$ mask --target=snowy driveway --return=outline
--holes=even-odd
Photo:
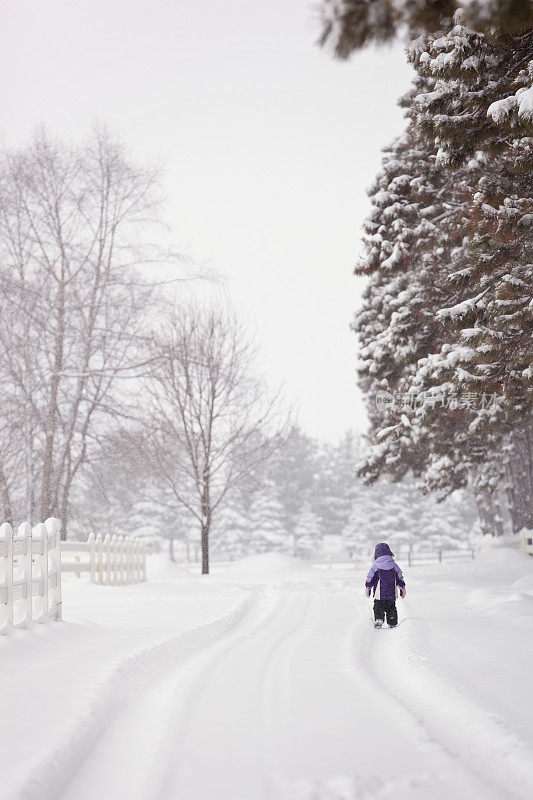
[[[428,575],[412,570],[407,602],[400,605],[400,624],[396,630],[374,631],[370,623],[370,604],[360,595],[359,576],[326,574],[298,567],[277,579],[260,575],[248,583],[238,570],[210,578],[214,599],[239,586],[231,612],[154,647],[126,669],[115,690],[123,695],[98,730],[91,747],[73,749],[73,760],[49,766],[47,781],[25,782],[19,792],[1,797],[75,800],[127,798],[134,800],[353,800],[369,798],[522,800],[533,796],[532,731],[527,708],[532,594],[531,565],[514,554],[509,563],[467,565],[453,577],[441,570]],[[143,676],[134,691],[127,691],[128,680]]]

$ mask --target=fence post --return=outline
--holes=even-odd
[[[441,563],[442,563],[442,550],[439,549],[438,552],[438,562]]]
[[[123,536],[117,536],[116,539],[117,564],[118,570],[117,578],[117,582],[120,586],[125,583],[124,563],[124,540]]]
[[[41,590],[39,594],[40,613],[37,618],[41,622],[45,621],[48,613],[48,580],[49,576],[48,572],[48,537],[46,528],[44,523],[39,523],[33,530],[33,540],[38,543],[38,551],[35,559],[40,573],[39,578],[41,585]]]
[[[111,564],[112,575],[111,576],[111,585],[117,585],[120,581],[120,567],[119,546],[118,537],[115,535],[111,535],[110,540]]]
[[[111,582],[111,538],[109,534],[106,534],[103,541],[103,549],[105,557],[104,572],[104,583],[108,586]]]
[[[2,628],[9,628],[13,623],[13,532],[10,523],[3,523],[0,527],[0,546],[2,550],[1,560],[3,563],[2,589],[5,594],[4,601],[2,604],[5,608],[4,617]]]
[[[408,566],[411,566],[412,564],[411,550],[410,552],[409,550],[408,555]]]
[[[125,564],[125,543],[124,536],[117,536],[117,544],[119,567],[119,576],[118,583],[122,585],[126,583]]]
[[[129,584],[129,569],[128,565],[129,553],[129,543],[128,541],[129,537],[121,536],[121,545],[122,551],[121,555],[122,559],[122,584]]]
[[[145,544],[141,544],[141,581],[145,583],[147,579],[146,568],[146,548]]]
[[[129,570],[130,580],[134,584],[136,581],[136,557],[137,547],[138,543],[136,539],[132,539],[130,542]]]
[[[143,577],[143,561],[144,557],[143,548],[143,544],[140,542],[138,546],[138,562],[137,581],[142,583]]]
[[[122,537],[117,535],[113,535],[114,545],[115,571],[115,579],[114,581],[115,585],[119,585],[123,583],[122,576]]]
[[[96,551],[97,561],[98,583],[102,586],[104,582],[103,565],[104,565],[103,558],[104,560],[103,551],[103,541],[101,533],[98,533],[96,537]]]
[[[117,536],[111,533],[110,538],[111,570],[110,583],[115,586],[118,582],[119,577],[118,560],[118,547]]]
[[[26,547],[25,554],[20,556],[18,560],[19,572],[22,568],[26,595],[23,599],[22,603],[24,608],[24,617],[23,621],[25,625],[33,619],[33,574],[33,557],[32,530],[29,522],[23,522],[18,526],[17,538],[23,541]]]
[[[137,542],[135,539],[131,539],[129,545],[129,578],[130,582],[135,583],[136,581],[136,562]]]
[[[115,585],[119,585],[123,583],[122,576],[122,537],[118,535],[113,535],[114,546],[115,568],[115,579],[114,581]]]
[[[134,578],[133,565],[134,547],[134,543],[131,539],[131,537],[127,537],[125,540],[125,571],[126,583],[130,583],[135,582]]]
[[[95,584],[96,578],[95,553],[95,537],[94,532],[91,532],[88,538],[89,550],[90,574],[90,581]]]
[[[140,541],[137,548],[137,571],[136,578],[137,582],[142,582],[143,578],[143,546]]]
[[[115,584],[120,585],[124,583],[123,576],[123,537],[119,535],[114,536],[115,546],[114,550],[115,554],[116,566],[116,571]]]
[[[57,621],[61,621],[62,617],[61,567],[60,523],[59,519],[51,517],[46,520],[45,525],[47,533],[47,560],[49,553],[52,566],[50,577],[52,581],[52,602],[47,605],[47,614],[50,618],[55,617]]]

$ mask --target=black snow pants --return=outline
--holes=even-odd
[[[397,625],[398,619],[395,600],[389,599],[374,599],[374,619],[384,621],[386,615],[388,627],[393,627]]]

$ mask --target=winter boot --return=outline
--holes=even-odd
[[[377,618],[374,622],[374,627],[377,629],[383,628],[382,627],[384,623],[384,620],[378,619]]]

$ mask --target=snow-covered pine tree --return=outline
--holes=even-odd
[[[455,549],[469,545],[476,532],[476,509],[471,497],[467,496],[461,490],[449,496],[444,503],[436,503],[432,495],[421,498],[415,521],[418,527],[416,541],[414,545],[415,549],[420,545],[433,549]]]
[[[476,158],[468,164],[469,181],[465,191],[468,208],[463,242],[453,252],[449,283],[467,291],[466,299],[438,311],[441,321],[461,332],[460,352],[454,347],[447,358],[455,364],[455,375],[465,389],[503,394],[505,407],[512,420],[524,418],[531,410],[533,390],[533,358],[530,347],[533,325],[530,303],[533,254],[533,192],[531,178],[533,167],[533,88],[526,94],[531,96],[530,110],[507,126],[497,125],[489,112],[498,96],[506,96],[513,86],[531,84],[533,72],[533,31],[526,31],[515,37],[503,37],[496,31],[481,36],[457,21],[447,33],[410,46],[410,55],[414,66],[426,82],[426,87],[415,99],[411,113],[414,123],[431,145],[439,146],[446,162],[461,162],[477,149]],[[520,78],[511,78],[520,66]]]
[[[343,546],[350,559],[358,555],[365,556],[369,556],[372,550],[372,538],[369,534],[368,528],[366,524],[367,517],[364,518],[364,522],[362,525],[363,516],[368,510],[367,503],[361,505],[358,503],[354,503],[348,520],[341,533]],[[371,490],[374,488],[367,487],[365,494]]]
[[[379,389],[395,390],[406,367],[419,352],[422,339],[427,338],[428,344],[426,310],[413,255],[418,235],[420,243],[436,233],[429,218],[420,216],[421,209],[426,207],[430,216],[444,213],[442,207],[435,202],[436,194],[423,178],[428,155],[415,149],[407,137],[395,142],[385,156],[382,170],[372,190],[372,212],[365,225],[366,254],[356,269],[356,273],[372,275],[363,295],[363,305],[352,327],[359,333],[361,347],[359,367],[360,380],[364,391],[371,396]],[[377,408],[371,404],[367,410],[372,421],[375,417]]]
[[[490,432],[500,456],[506,452],[506,465],[500,464],[498,477],[484,466],[477,469],[475,480],[484,491],[507,469],[514,531],[532,523],[533,491],[531,436],[533,393],[533,376],[531,286],[533,255],[533,198],[531,178],[533,171],[533,99],[532,78],[533,31],[522,31],[519,35],[502,37],[496,30],[480,35],[461,24],[459,19],[450,31],[411,48],[412,62],[431,88],[431,79],[437,77],[434,88],[416,97],[413,115],[422,132],[441,147],[445,162],[460,162],[476,147],[481,148],[466,166],[465,197],[468,203],[463,241],[452,253],[449,283],[463,293],[463,299],[439,310],[438,315],[444,326],[459,333],[459,341],[449,346],[429,364],[433,379],[447,378],[466,395],[476,393],[484,398],[483,407],[467,429],[468,443],[490,423]],[[498,397],[498,404],[486,408],[487,400]],[[504,98],[515,89],[511,104]]]
[[[122,520],[122,530],[118,531],[124,535],[131,535],[145,541],[149,546],[161,549],[161,540],[165,539],[168,543],[168,555],[171,560],[175,560],[174,547],[176,540],[183,540],[185,533],[185,526],[178,521],[178,516],[175,511],[162,502],[161,496],[158,497],[157,492],[148,490],[145,497],[139,498],[138,494]]]
[[[360,383],[368,398],[374,445],[362,467],[368,481],[386,472],[399,479],[411,467],[424,490],[437,490],[442,496],[467,483],[473,487],[485,530],[502,532],[498,487],[505,472],[513,507],[532,505],[531,463],[517,475],[519,442],[530,443],[531,395],[531,236],[529,231],[531,158],[529,138],[533,132],[533,67],[531,63],[533,36],[533,3],[499,0],[484,3],[473,0],[423,0],[414,4],[398,0],[332,0],[327,4],[323,42],[329,41],[342,57],[370,42],[391,38],[402,25],[411,39],[410,58],[418,73],[416,91],[406,99],[411,123],[405,136],[393,145],[373,193],[373,211],[366,225],[366,255],[358,272],[372,275],[355,326],[361,341]],[[410,410],[397,404],[384,412],[374,406],[377,390],[416,395],[430,392],[434,400]],[[427,182],[436,193],[426,217],[413,189],[417,178]],[[443,408],[438,398],[444,394],[463,397],[453,408]],[[472,409],[473,396],[482,397],[482,409]],[[487,399],[501,393],[504,402],[487,404]],[[516,510],[513,525],[525,516]]]
[[[293,535],[294,541],[294,556],[301,558],[309,558],[318,552],[320,548],[322,540],[322,531],[319,517],[313,510],[310,502],[306,501],[301,508],[299,516],[295,526]]]
[[[265,472],[265,479],[272,487],[276,497],[283,509],[283,528],[292,536],[303,503],[309,496],[313,496],[318,469],[317,458],[317,443],[303,432],[297,424],[289,432],[284,442],[271,457]]]
[[[522,30],[512,37],[495,28],[484,34],[464,25],[465,14],[460,10],[454,17],[454,24],[426,37],[421,37],[412,42],[407,51],[409,59],[419,75],[425,79],[427,88],[416,97],[413,106],[416,125],[420,132],[427,137],[429,146],[437,149],[439,162],[443,164],[461,164],[478,150],[497,153],[509,142],[511,128],[503,122],[512,114],[513,136],[533,134],[533,94],[530,67],[533,50],[533,30]],[[532,101],[527,112],[528,98]]]
[[[313,510],[319,515],[323,536],[339,536],[348,521],[350,513],[352,494],[356,491],[354,479],[356,472],[356,467],[361,457],[361,441],[352,432],[347,431],[336,446],[329,443],[322,445],[318,454],[316,489],[313,494],[312,502]]]
[[[213,541],[213,553],[217,554],[221,553],[225,556],[229,556],[230,560],[241,558],[246,555],[250,537],[250,522],[246,515],[238,506],[235,502],[231,502],[221,509],[218,520],[215,525]]]
[[[422,426],[409,398],[414,398],[427,387],[418,385],[417,377],[418,363],[456,335],[445,330],[436,317],[436,312],[457,296],[457,292],[446,284],[450,251],[463,240],[464,204],[457,186],[457,174],[437,168],[435,157],[411,124],[405,134],[385,152],[382,169],[371,191],[372,212],[365,224],[365,252],[356,269],[357,273],[370,275],[362,306],[355,318],[353,328],[358,334],[361,345],[358,372],[372,427],[374,446],[361,467],[366,480],[375,480],[382,471],[400,480],[409,468],[418,476],[432,460],[433,445],[428,435],[426,419]],[[461,456],[454,440],[461,427],[461,413],[450,414],[440,407],[438,423],[439,459],[445,456],[454,473],[450,491],[466,483],[466,475],[457,469]],[[393,393],[396,403],[385,410],[375,403],[380,389]],[[409,109],[411,92],[404,102]]]
[[[394,552],[427,548],[436,549],[441,548],[452,549],[468,544],[472,536],[477,511],[470,497],[462,492],[453,493],[445,502],[437,502],[432,495],[422,495],[411,477],[407,476],[402,482],[391,482],[389,478],[384,477],[367,487],[354,503],[349,521],[343,532],[343,541],[345,548],[350,555],[368,555],[372,553],[375,544],[380,541],[388,541]]]
[[[531,172],[529,140],[524,136],[505,145],[503,135],[496,134],[500,143],[460,167],[443,169],[432,150],[433,137],[427,135],[420,112],[423,95],[433,95],[434,80],[422,71],[416,90],[405,99],[411,123],[401,145],[395,143],[392,154],[387,154],[373,194],[373,211],[366,225],[366,255],[358,270],[372,275],[355,326],[363,345],[359,372],[362,387],[370,399],[369,412],[377,442],[365,462],[363,471],[370,481],[384,471],[399,477],[410,466],[426,490],[437,490],[442,496],[469,482],[475,492],[482,517],[492,517],[491,531],[501,532],[500,515],[491,496],[506,470],[503,452],[511,465],[515,460],[507,444],[527,434],[531,402],[531,322],[530,313],[531,237],[526,225],[531,202],[526,190]],[[439,224],[425,230],[420,227],[421,207],[416,201],[409,175],[417,174],[433,187],[440,211],[435,218]],[[379,388],[414,396],[430,392],[429,402],[410,410],[397,405],[385,411],[374,408],[373,401]],[[438,398],[448,394],[462,397],[453,409],[444,408]],[[532,497],[533,488],[524,485],[523,475],[518,497]],[[408,191],[402,196],[395,175],[401,175]],[[413,161],[414,144],[426,155]],[[503,403],[494,403],[496,395],[503,396]],[[425,319],[417,311],[422,307]]]
[[[256,553],[263,553],[273,551],[288,551],[290,540],[284,524],[285,513],[283,507],[276,497],[271,485],[259,490],[256,494],[250,510],[250,528],[249,549]]]
[[[330,46],[339,58],[348,58],[353,52],[371,44],[389,41],[399,34],[407,33],[408,38],[415,38],[424,33],[436,31],[449,21],[458,9],[462,9],[467,24],[479,31],[489,31],[493,29],[506,34],[513,34],[533,25],[533,1],[527,0],[321,0],[322,31],[318,43]]]
[[[476,438],[492,439],[500,459],[499,477],[507,469],[514,531],[518,531],[533,522],[532,431],[533,378],[531,287],[533,265],[533,239],[529,222],[533,205],[530,182],[533,140],[516,140],[496,158],[485,159],[486,174],[478,179],[472,202],[472,209],[462,245],[453,254],[450,284],[460,286],[466,297],[463,301],[440,310],[439,317],[445,327],[455,329],[461,338],[442,351],[423,370],[434,380],[448,380],[465,396],[477,396],[481,402],[466,431],[465,443],[471,446]],[[481,488],[491,484],[486,481],[487,463],[485,458],[477,473],[475,481],[482,479]]]
[[[459,401],[456,397],[464,387],[454,382],[455,372],[435,369],[443,360],[442,353],[461,353],[460,331],[439,321],[438,314],[443,309],[469,298],[468,287],[449,281],[449,263],[464,245],[464,233],[469,222],[467,198],[471,196],[472,177],[466,169],[443,170],[436,165],[436,158],[417,135],[413,122],[406,134],[384,157],[384,165],[372,193],[373,210],[365,226],[366,255],[358,267],[358,272],[372,274],[354,325],[362,344],[359,371],[361,386],[367,397],[374,444],[361,466],[362,473],[370,482],[387,473],[399,481],[410,468],[418,478],[424,491],[437,491],[440,497],[468,484],[474,489],[487,530],[501,532],[491,494],[503,473],[502,448],[506,426],[472,427],[475,415],[467,400],[472,400],[468,393]],[[380,388],[393,392],[397,403],[385,409],[376,407],[375,400]],[[398,175],[405,190],[400,194]],[[494,407],[484,415],[495,413]]]
[[[402,480],[393,484],[389,478],[385,477],[373,484],[369,489],[368,495],[364,497],[363,513],[359,523],[360,529],[360,534],[370,540],[372,550],[376,542],[387,541],[394,551],[410,549],[417,541],[422,539],[424,535],[424,530],[420,525],[421,511],[428,501],[416,490],[414,482],[408,475]]]

